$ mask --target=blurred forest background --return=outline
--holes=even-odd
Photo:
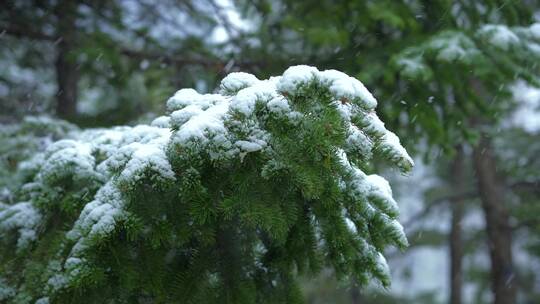
[[[27,116],[61,118],[81,127],[99,127],[147,122],[163,113],[166,99],[180,88],[192,87],[201,92],[211,92],[227,73],[235,71],[250,72],[261,78],[282,73],[289,65],[308,64],[323,69],[338,69],[361,80],[379,101],[378,113],[416,158],[417,165],[412,175],[405,178],[390,170],[385,174],[391,181],[402,212],[401,219],[411,243],[409,250],[387,253],[393,277],[393,286],[387,291],[376,285],[362,289],[347,280],[337,281],[328,270],[317,278],[305,278],[304,289],[308,303],[540,303],[540,51],[540,2],[533,0],[353,0],[270,0],[94,0],[3,0],[0,9],[0,198],[8,201],[9,176],[29,138],[39,131],[54,137],[53,131],[24,128],[36,120]],[[14,132],[13,124],[24,125]]]

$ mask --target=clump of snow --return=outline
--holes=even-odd
[[[266,105],[269,111],[278,114],[282,114],[286,113],[291,112],[291,109],[287,99],[282,96],[277,96],[268,101],[267,105]]]
[[[167,102],[167,108],[170,112],[181,109],[187,106],[191,105],[195,105],[202,109],[206,109],[212,105],[217,101],[215,100],[221,100],[222,96],[218,94],[206,94],[202,95],[193,89],[181,89],[174,94]]]
[[[366,109],[371,110],[377,106],[377,101],[361,82],[356,79],[336,70],[327,70],[318,73],[316,77],[323,83],[329,86],[330,91],[338,100],[347,101],[359,100],[360,104]]]
[[[220,93],[224,95],[234,95],[239,91],[243,89],[251,86],[255,84],[259,81],[254,75],[248,73],[240,72],[235,72],[228,75],[221,81],[220,86]]]
[[[41,213],[29,202],[20,202],[14,205],[10,205],[6,208],[0,210],[0,235],[8,232],[12,230],[18,230],[19,236],[17,243],[17,248],[20,249],[26,248],[29,244],[37,238],[36,230],[41,223],[42,217]]]
[[[481,53],[474,41],[463,32],[455,31],[444,31],[422,43],[417,46],[411,47],[405,49],[395,57],[393,63],[402,75],[406,77],[415,79],[420,78],[425,81],[432,77],[433,70],[429,67],[427,61],[432,60],[443,63],[450,63],[457,62],[467,64],[473,63],[477,58],[481,57]]]
[[[206,143],[212,137],[226,132],[224,121],[225,116],[228,115],[228,102],[222,100],[216,105],[205,110],[199,109],[196,111],[190,111],[192,115],[187,118],[185,122],[181,124],[174,136],[174,141],[178,143],[185,143],[194,140],[199,140]]]
[[[110,181],[100,188],[96,195],[94,200],[85,205],[74,225],[73,229],[67,233],[67,237],[72,240],[75,240],[84,236],[85,235],[92,236],[98,234],[103,235],[113,230],[117,219],[121,218],[123,214],[124,201],[121,193],[117,187]]]
[[[42,166],[43,162],[44,164],[45,157],[43,153],[38,153],[26,160],[20,162],[17,167],[18,171],[19,172],[24,176],[30,176],[33,174],[37,173]]]
[[[378,252],[376,256],[376,271],[380,277],[386,278],[390,278],[390,269],[386,260],[382,253]],[[383,283],[388,284],[389,284],[389,280]]]
[[[373,141],[361,130],[355,125],[351,124],[348,131],[346,151],[351,153],[356,154],[362,155],[364,159],[370,159],[372,156],[373,145]]]
[[[366,181],[369,185],[369,195],[368,195],[377,206],[379,208],[384,212],[391,215],[396,216],[399,214],[399,208],[397,204],[393,198],[391,189],[389,184],[387,180],[382,177],[378,175],[373,174],[366,177]]]
[[[161,128],[170,128],[170,117],[166,116],[161,116],[156,118],[151,122],[151,126],[153,126]]]
[[[0,277],[0,301],[4,301],[16,295],[16,289],[8,285],[4,279]]]
[[[47,283],[50,288],[54,291],[60,290],[61,289],[65,287],[69,282],[69,281],[68,277],[63,274],[56,274],[54,275],[48,279]]]
[[[314,81],[317,81],[328,87],[328,88],[335,98],[344,102],[353,101],[357,102],[366,109],[371,110],[375,108],[377,104],[376,100],[360,81],[339,71],[331,70],[320,71],[314,67],[301,65],[288,68],[276,84],[278,91],[285,94],[295,95],[298,89]]]
[[[117,129],[108,132],[100,133],[98,137],[94,138],[92,142],[93,151],[99,151],[108,157],[98,165],[97,170],[103,174],[109,175],[115,173],[122,175],[124,179],[135,176],[150,167],[156,173],[166,178],[170,178],[170,167],[163,162],[167,161],[163,151],[170,138],[171,132],[168,128],[162,128],[139,125],[133,128]],[[153,156],[147,155],[148,151],[153,151]],[[132,159],[136,159],[130,164],[128,169],[127,167]],[[161,163],[163,165],[156,165]]]
[[[430,77],[432,73],[431,68],[427,65],[425,61],[422,53],[417,49],[411,49],[411,55],[405,54],[397,58],[395,63],[397,67],[400,71],[403,76],[414,79],[422,78],[426,79]]]
[[[414,162],[405,149],[401,144],[399,139],[392,131],[387,131],[382,138],[378,146],[381,151],[386,154],[388,159],[395,163],[398,167],[404,171],[408,171],[414,166]]]
[[[511,89],[512,91],[513,97],[518,103],[516,108],[510,119],[509,125],[522,128],[531,134],[540,131],[540,88],[536,88],[528,85],[524,82],[521,81],[514,84]]]
[[[540,40],[540,23],[533,23],[529,28],[529,30],[531,34],[534,39]]]
[[[394,239],[396,243],[403,247],[407,247],[409,244],[403,227],[399,222],[398,220],[394,219],[388,223],[391,231],[391,235]]]
[[[49,297],[43,297],[39,299],[34,303],[37,304],[49,304],[50,302],[50,301]]]
[[[174,179],[174,175],[164,151],[170,137],[170,133],[169,129],[155,128],[156,127],[148,128],[135,127],[132,131],[139,134],[131,134],[129,139],[124,137],[125,145],[119,148],[107,159],[99,166],[110,172],[119,172],[119,180],[126,181],[134,181],[140,177],[140,174],[149,169],[161,177],[169,179]]]
[[[95,176],[94,166],[95,162],[94,158],[91,153],[91,147],[89,144],[80,142],[73,140],[61,140],[49,146],[45,153],[45,161],[41,168],[40,177],[47,181],[53,182],[66,175],[67,174],[75,174],[76,177],[91,177]]]
[[[385,127],[383,122],[380,119],[375,112],[370,112],[372,113],[363,114],[356,116],[356,121],[359,127],[371,137],[379,139],[381,138],[388,132]]]
[[[319,72],[317,68],[309,66],[303,65],[299,65],[290,67],[284,72],[281,78],[277,84],[277,88],[280,92],[287,93],[294,93],[298,87],[307,84],[313,80]]]
[[[489,43],[499,48],[504,50],[508,50],[512,46],[518,44],[520,40],[517,35],[513,32],[505,25],[499,25],[489,24],[481,27],[477,34],[481,37],[485,37]]]
[[[255,108],[255,103],[259,101],[266,104],[277,96],[276,88],[274,83],[270,81],[260,81],[250,87],[247,87],[239,91],[232,99],[230,108],[234,111],[239,112],[247,116],[252,115]]]
[[[157,173],[160,177],[173,180],[175,179],[175,175],[168,160],[164,151],[165,142],[162,145],[133,143],[128,146],[132,150],[131,157],[122,171],[119,177],[119,181],[132,181],[138,179],[144,170],[149,169]]]
[[[388,183],[385,179],[377,175],[367,175],[360,169],[350,163],[345,152],[342,149],[338,154],[344,167],[348,172],[348,178],[344,180],[341,186],[345,192],[349,194],[358,204],[357,208],[359,209],[361,213],[368,221],[376,219],[383,228],[393,239],[396,245],[403,247],[408,246],[408,242],[405,234],[403,228],[396,219],[399,213],[399,209],[392,195],[392,192]]]
[[[264,141],[260,141],[256,142],[239,140],[235,142],[235,146],[236,144],[240,149],[241,150],[247,153],[252,152],[254,152],[262,149],[268,144]]]
[[[48,284],[54,291],[63,288],[72,278],[77,276],[85,265],[84,254],[91,240],[97,237],[104,237],[114,230],[118,222],[126,218],[127,215],[124,209],[124,203],[121,192],[114,186],[113,182],[109,182],[98,191],[94,200],[86,205],[82,211],[74,226],[66,235],[68,239],[75,243],[71,250],[70,254],[63,265],[68,273],[57,273],[50,277]]]
[[[181,126],[188,121],[193,117],[200,114],[204,112],[199,106],[195,105],[189,105],[179,110],[175,111],[170,114],[170,123],[171,127],[177,128]]]
[[[479,55],[479,51],[473,41],[467,36],[464,33],[451,31],[447,31],[442,33],[436,37],[429,41],[428,48],[438,53],[437,54],[436,59],[442,62],[451,62],[455,61],[470,62],[477,56]]]

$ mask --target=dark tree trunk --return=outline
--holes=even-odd
[[[55,64],[57,83],[57,97],[56,112],[59,117],[67,119],[72,118],[76,113],[76,109],[78,90],[77,88],[79,76],[75,55],[73,51],[76,44],[76,29],[75,25],[77,10],[77,1],[60,0],[55,10],[55,14],[57,18],[57,35],[59,38],[57,46],[57,55]]]
[[[450,304],[462,304],[462,284],[463,280],[462,267],[463,254],[462,231],[461,225],[463,217],[464,201],[463,197],[451,201],[452,218],[449,244],[450,256]],[[464,193],[466,190],[466,177],[464,163],[464,157],[462,148],[460,145],[457,149],[457,153],[451,165],[451,177],[452,187],[455,193]]]
[[[491,278],[492,289],[495,298],[494,304],[510,304],[515,303],[516,297],[516,290],[512,258],[511,228],[509,224],[509,215],[505,205],[505,200],[504,185],[497,175],[496,163],[490,141],[484,133],[479,143],[474,150],[474,163],[479,191],[485,215],[488,241],[491,263]]]
[[[362,301],[362,296],[359,285],[355,283],[351,285],[350,294],[351,304],[360,304],[364,301]]]

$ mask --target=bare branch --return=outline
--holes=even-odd
[[[517,182],[513,182],[510,186],[511,189],[517,191],[521,190],[523,191],[527,191],[540,194],[540,181],[515,181]]]
[[[451,202],[468,199],[477,198],[478,194],[475,190],[466,192],[440,197],[428,203],[425,208],[409,218],[403,225],[405,227],[409,227],[417,221],[423,218],[429,214],[434,208],[443,203],[447,202]]]
[[[49,41],[53,42],[58,40],[59,37],[34,30],[28,27],[23,29],[18,27],[14,25],[9,25],[6,27],[1,29],[0,32],[19,38],[26,38],[38,40]]]

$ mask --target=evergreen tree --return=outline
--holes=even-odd
[[[360,81],[334,70],[320,71],[307,65],[288,68],[282,76],[261,80],[247,73],[232,73],[222,80],[218,94],[201,95],[191,89],[182,89],[167,101],[168,114],[154,120],[151,125],[105,129],[75,130],[18,165],[19,184],[10,201],[0,204],[0,299],[9,303],[134,303],[294,303],[302,301],[295,278],[300,274],[316,273],[323,267],[332,267],[339,277],[351,277],[364,285],[371,277],[386,287],[391,282],[383,251],[390,244],[404,249],[408,242],[397,219],[399,211],[387,181],[373,173],[372,158],[383,158],[403,172],[411,170],[413,163],[395,134],[386,129],[375,113],[377,102]]]

